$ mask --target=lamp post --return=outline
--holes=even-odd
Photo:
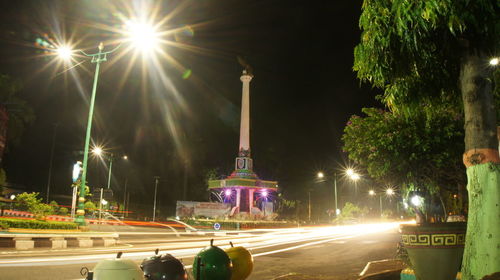
[[[84,213],[85,191],[89,149],[92,124],[94,109],[100,66],[101,63],[107,61],[107,55],[116,51],[121,45],[121,44],[109,51],[104,51],[104,45],[101,41],[98,46],[98,52],[93,54],[88,54],[80,49],[80,52],[85,56],[91,58],[91,62],[96,64],[95,70],[91,97],[89,105],[89,111],[85,139],[83,159],[81,180],[80,189],[80,194],[78,200],[78,209],[76,212],[77,216],[75,222],[81,225],[85,225]],[[144,23],[128,21],[128,26],[129,30],[128,34],[129,40],[137,46],[143,48],[150,48],[159,40],[159,35],[156,31],[156,28]],[[60,45],[54,52],[61,58],[65,60],[69,60],[74,52],[68,46]]]
[[[384,193],[389,197],[392,197],[395,193],[394,189],[390,188],[387,188]],[[382,217],[383,208],[382,199],[382,192],[379,196],[380,212],[380,216]],[[369,195],[371,196],[375,196],[376,194],[377,193],[373,190],[369,190]]]
[[[157,188],[160,177],[158,176],[154,176],[155,182],[154,200],[153,211],[153,215],[152,219],[153,223],[155,221],[156,211],[156,204],[157,198],[156,200],[157,194]]]
[[[75,222],[81,225],[85,225],[84,214],[85,190],[86,180],[88,161],[88,155],[90,143],[90,139],[92,124],[95,100],[96,96],[97,86],[99,76],[100,64],[103,62],[107,61],[107,55],[117,50],[119,46],[114,49],[110,51],[104,52],[104,44],[101,42],[98,47],[98,52],[93,54],[88,54],[82,51],[84,55],[91,58],[91,62],[96,64],[93,84],[91,98],[89,106],[89,111],[86,131],[82,169],[81,181],[80,188],[80,194],[78,200],[78,209],[76,212],[77,216]],[[60,55],[64,57],[68,53],[61,50]]]

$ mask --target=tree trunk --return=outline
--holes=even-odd
[[[490,69],[487,65],[487,59],[477,54],[465,54],[461,66],[460,81],[465,117],[465,144],[464,163],[467,167],[469,206],[467,233],[462,271],[462,280],[479,280],[484,276],[500,270],[500,161],[498,149],[495,106],[493,98]]]

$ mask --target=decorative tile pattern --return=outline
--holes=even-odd
[[[420,234],[401,234],[403,245],[410,247],[429,247],[433,246],[456,247],[460,247],[464,246],[465,242],[465,233],[424,233]]]

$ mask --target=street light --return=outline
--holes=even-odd
[[[392,188],[388,188],[387,190],[386,188],[386,195],[390,196],[394,195],[394,190]]]
[[[497,66],[499,63],[499,58],[497,57],[493,57],[495,58],[490,59],[489,64],[492,66]]]
[[[127,36],[129,41],[138,49],[145,53],[146,53],[157,48],[159,43],[160,35],[157,31],[157,28],[149,23],[130,20],[126,23],[127,31],[125,32]]]
[[[391,196],[395,195],[395,193],[394,189],[390,188],[387,188],[385,191],[386,196],[392,197]],[[382,194],[381,192],[379,196],[380,212],[380,216],[382,217],[383,208],[382,205]],[[368,192],[370,196],[376,196],[377,193],[373,190],[369,190],[369,192]]]
[[[89,111],[85,139],[82,172],[80,190],[80,195],[78,199],[78,206],[77,215],[75,222],[81,225],[85,225],[85,221],[84,216],[85,212],[84,208],[85,196],[85,189],[88,161],[88,157],[93,116],[94,108],[100,65],[103,62],[107,61],[107,55],[116,51],[120,46],[120,45],[109,51],[104,51],[104,45],[101,41],[98,46],[98,52],[93,54],[88,54],[80,49],[80,52],[85,56],[91,58],[91,63],[95,63],[96,65],[92,90],[91,98],[89,106]],[[145,31],[147,26],[143,22],[141,29],[137,28],[134,29],[134,24],[128,25],[129,30],[128,31],[129,37],[127,41],[132,42],[135,47],[148,47],[152,42],[156,42],[156,40],[152,41],[149,38],[153,37],[157,39],[159,37],[154,28],[151,29],[155,32],[148,31],[139,36],[140,33]],[[67,46],[63,45],[56,49],[56,53],[61,59],[66,60],[70,59],[74,51]],[[138,40],[142,42],[134,41]]]
[[[153,211],[153,216],[152,220],[153,222],[155,221],[156,213],[156,208],[157,198],[156,200],[157,194],[157,190],[158,184],[160,177],[158,176],[154,176],[155,182],[154,200]]]
[[[100,147],[94,147],[92,151],[93,154],[97,156],[101,156],[103,152],[102,148]]]
[[[70,47],[66,46],[59,46],[56,50],[57,55],[62,59],[66,61],[69,61],[71,58],[73,52]]]

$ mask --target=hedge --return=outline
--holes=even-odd
[[[0,218],[0,227],[4,227],[4,223],[7,228],[17,228],[40,229],[77,229],[78,227],[76,223],[66,222],[42,221],[38,220],[20,219]]]

